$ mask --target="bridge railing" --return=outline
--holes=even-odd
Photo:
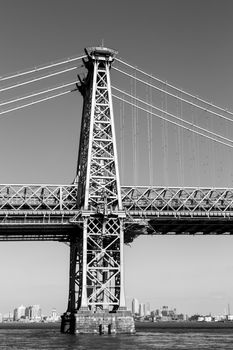
[[[44,210],[55,211],[57,210],[62,211],[73,210],[77,209],[77,186],[73,185],[0,185],[0,211],[13,211],[28,210],[35,211]]]

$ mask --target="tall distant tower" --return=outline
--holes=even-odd
[[[134,315],[138,315],[139,313],[139,302],[135,297],[132,301],[132,312]]]
[[[70,250],[70,280],[68,309],[63,318],[62,331],[79,332],[97,332],[106,328],[109,332],[134,332],[134,323],[131,313],[126,310],[124,287],[123,264],[123,254],[124,234],[123,230],[125,214],[122,207],[114,122],[110,77],[110,68],[116,54],[116,51],[102,47],[86,48],[87,59],[83,61],[87,71],[87,76],[76,85],[84,99],[76,183],[78,190],[78,196],[77,201],[80,213],[76,220],[77,228],[77,236],[72,239]]]

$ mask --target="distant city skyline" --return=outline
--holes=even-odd
[[[0,309],[0,322],[2,322],[5,320],[18,322],[23,321],[40,322],[44,320],[51,321],[57,321],[60,319],[60,315],[57,312],[56,308],[51,308],[50,312],[47,314],[43,313],[42,309],[39,304],[29,305],[25,305],[21,304],[21,305],[11,308],[13,309],[6,313],[2,313]]]
[[[140,300],[138,300],[135,296],[131,301],[131,305],[129,308],[132,312],[135,316],[135,314],[142,317],[148,315],[152,312],[152,313],[156,311],[157,313],[160,309],[160,312],[165,309],[180,313],[176,306],[176,305],[171,306],[173,305],[168,306],[168,304],[156,305],[151,306],[150,303]],[[231,313],[231,305],[228,303],[224,308],[219,314],[219,316],[231,316],[231,317],[233,321],[233,313]],[[190,317],[194,315],[206,316],[213,315],[217,316],[217,314],[214,314],[210,309],[208,313],[203,313],[195,312],[191,314],[190,314],[184,310],[181,313]]]

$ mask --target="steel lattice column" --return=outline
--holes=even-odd
[[[77,86],[84,99],[77,173],[78,197],[78,206],[80,210],[79,224],[83,230],[82,251],[74,250],[79,257],[71,259],[76,262],[76,270],[73,265],[71,270],[76,280],[76,286],[80,285],[77,292],[76,309],[96,311],[101,310],[115,311],[125,307],[123,272],[123,220],[125,216],[122,207],[114,124],[110,77],[109,71],[115,56],[116,52],[102,47],[86,49],[87,58],[84,62],[88,72],[87,76]],[[74,288],[70,292],[70,300],[74,300],[75,293]],[[71,276],[74,285],[74,278]]]

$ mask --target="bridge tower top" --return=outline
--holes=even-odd
[[[112,62],[117,54],[119,53],[115,50],[104,47],[100,46],[102,47],[90,47],[85,49],[85,51],[88,57],[94,60],[102,60]]]

